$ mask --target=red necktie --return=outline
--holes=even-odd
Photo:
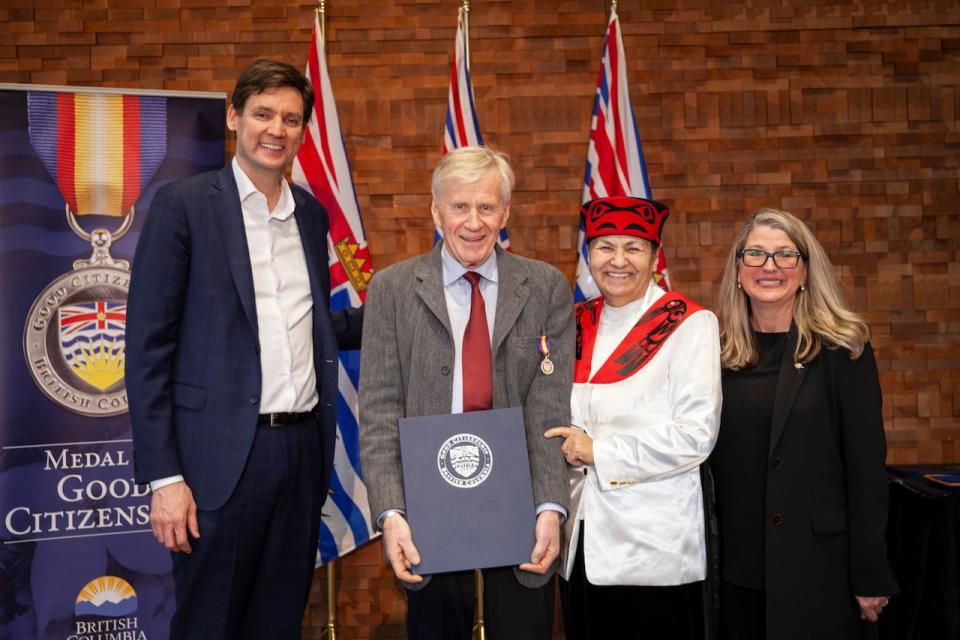
[[[493,397],[492,386],[492,363],[489,334],[484,301],[479,286],[480,274],[468,271],[463,276],[472,286],[470,316],[464,333],[462,346],[463,412],[491,409]]]

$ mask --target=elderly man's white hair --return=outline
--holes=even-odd
[[[431,188],[433,199],[438,201],[445,188],[453,182],[474,183],[484,178],[491,172],[495,172],[500,176],[501,205],[510,204],[512,190],[516,181],[507,154],[482,146],[469,146],[452,150],[442,157],[433,172]]]

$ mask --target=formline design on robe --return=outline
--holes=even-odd
[[[593,349],[603,303],[603,297],[594,298],[577,304],[575,308],[576,328],[576,359],[575,382],[610,383],[621,381],[635,373],[652,359],[668,339],[690,315],[704,308],[698,304],[675,291],[662,296],[639,320],[621,344],[591,379],[590,374]]]

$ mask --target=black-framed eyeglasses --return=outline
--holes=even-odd
[[[805,255],[799,251],[787,250],[783,250],[775,252],[769,252],[759,249],[741,249],[736,254],[745,266],[752,267],[764,267],[769,259],[773,259],[774,263],[778,268],[787,269],[792,269],[797,267],[801,258],[806,259]]]

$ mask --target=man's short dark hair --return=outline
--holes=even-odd
[[[238,113],[242,111],[248,98],[261,93],[270,88],[289,87],[297,91],[301,96],[304,108],[303,116],[305,125],[310,120],[313,110],[315,95],[310,82],[301,72],[291,65],[278,61],[266,59],[257,59],[243,71],[238,79],[231,98],[231,102],[234,108]]]

